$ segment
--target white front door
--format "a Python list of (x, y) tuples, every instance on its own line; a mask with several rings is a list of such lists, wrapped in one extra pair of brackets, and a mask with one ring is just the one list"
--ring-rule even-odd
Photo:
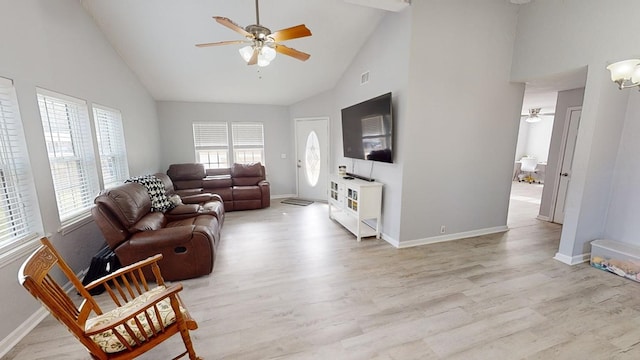
[(310, 119), (295, 119), (296, 139), (297, 192), (299, 198), (314, 200), (327, 200), (328, 164), (329, 157), (328, 150), (328, 118), (314, 118)]
[(552, 221), (556, 223), (562, 224), (564, 217), (564, 211), (567, 191), (571, 177), (571, 171), (575, 148), (581, 113), (581, 107), (570, 107), (567, 111), (567, 119), (565, 123), (565, 128), (563, 140), (561, 145), (560, 164), (560, 170), (558, 184)]

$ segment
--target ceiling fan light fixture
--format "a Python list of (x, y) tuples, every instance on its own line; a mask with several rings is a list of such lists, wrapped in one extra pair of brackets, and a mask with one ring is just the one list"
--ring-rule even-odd
[(276, 55), (276, 52), (274, 48), (270, 46), (264, 45), (261, 50), (259, 56), (259, 60), (261, 56), (264, 60), (270, 62), (275, 59)]
[[(252, 44), (240, 48), (239, 52), (244, 61), (249, 65), (258, 65), (262, 67), (267, 66), (275, 59), (277, 52), (292, 57), (301, 61), (305, 61), (309, 59), (310, 55), (305, 53), (281, 44), (282, 41), (290, 40), (305, 37), (312, 35), (311, 31), (303, 24), (279, 30), (273, 33), (267, 27), (260, 25), (259, 14), (258, 0), (255, 0), (256, 4), (256, 24), (248, 26), (244, 29), (226, 17), (218, 16), (213, 17), (218, 23), (244, 36), (245, 40), (235, 40), (196, 44), (197, 47), (207, 47), (234, 44), (250, 43)], [(393, 0), (396, 1), (410, 1), (408, 0)]]
[(539, 115), (541, 108), (533, 108), (529, 109), (529, 116), (524, 120), (528, 123), (535, 123), (541, 121), (542, 119)]
[(249, 62), (252, 56), (254, 51), (254, 47), (250, 45), (246, 46), (245, 46), (239, 49), (239, 52), (241, 56), (245, 61), (245, 62)]

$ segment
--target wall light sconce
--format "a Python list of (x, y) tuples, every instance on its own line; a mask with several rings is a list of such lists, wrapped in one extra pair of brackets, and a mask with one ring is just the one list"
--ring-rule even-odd
[(628, 59), (630, 60), (625, 60), (614, 63), (606, 67), (611, 73), (611, 80), (617, 84), (620, 90), (637, 86), (640, 86), (640, 59)]

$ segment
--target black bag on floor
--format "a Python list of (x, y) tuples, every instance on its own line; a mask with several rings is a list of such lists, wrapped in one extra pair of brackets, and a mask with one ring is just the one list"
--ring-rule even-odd
[[(115, 271), (121, 267), (121, 265), (115, 253), (108, 247), (103, 247), (92, 259), (88, 272), (83, 279), (82, 284), (86, 285), (93, 281), (109, 274)], [(98, 295), (105, 291), (104, 285), (101, 285), (94, 288), (88, 292), (92, 295)]]

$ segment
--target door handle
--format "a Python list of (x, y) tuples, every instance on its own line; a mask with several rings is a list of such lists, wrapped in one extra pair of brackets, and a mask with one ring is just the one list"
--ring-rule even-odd
[(564, 173), (559, 174), (562, 176), (568, 177), (570, 175), (566, 172)]

